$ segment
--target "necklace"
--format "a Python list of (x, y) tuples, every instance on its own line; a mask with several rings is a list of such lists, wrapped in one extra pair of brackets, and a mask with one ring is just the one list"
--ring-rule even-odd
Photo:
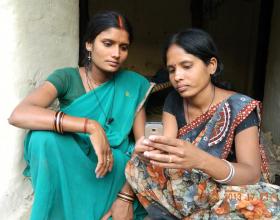
[[(87, 84), (90, 90), (92, 90), (97, 101), (98, 105), (102, 112), (105, 118), (106, 124), (106, 125), (110, 125), (114, 120), (114, 118), (112, 116), (112, 110), (114, 102), (115, 96), (115, 79), (113, 74), (113, 78), (114, 88), (113, 94), (113, 98), (108, 114), (106, 114), (104, 109), (99, 99), (98, 95), (97, 95), (94, 87), (91, 83), (92, 81), (88, 74), (88, 70), (86, 67), (86, 78)], [(93, 85), (94, 83), (97, 87), (98, 85), (94, 82), (93, 80)]]
[[(210, 108), (213, 103), (213, 102), (215, 98), (215, 86), (213, 86), (213, 93), (211, 101), (207, 108), (208, 109), (204, 112), (201, 113), (203, 114), (209, 111)], [(188, 103), (189, 102), (186, 102), (186, 106), (187, 120), (189, 124), (190, 122), (189, 111), (188, 106), (189, 108)]]

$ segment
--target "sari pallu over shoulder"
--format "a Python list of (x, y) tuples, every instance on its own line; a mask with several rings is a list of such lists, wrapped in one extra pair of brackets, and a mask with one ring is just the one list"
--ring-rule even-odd
[[(263, 217), (280, 216), (279, 200), (280, 198), (280, 191), (279, 187), (263, 182), (254, 185), (240, 186), (229, 186), (216, 183), (211, 177), (199, 170), (193, 169), (191, 172), (180, 169), (165, 169), (147, 164), (136, 156), (130, 160), (126, 168), (126, 175), (129, 182), (135, 191), (140, 201), (146, 209), (151, 217), (155, 217), (154, 212), (158, 215), (158, 219), (165, 219), (165, 216), (171, 215), (170, 219), (224, 219), (255, 219)], [(214, 106), (206, 113), (197, 118), (191, 123), (181, 128), (178, 133), (178, 137), (193, 143), (205, 151), (219, 158), (226, 158), (231, 148), (234, 138), (236, 128), (252, 111), (256, 110), (258, 114), (260, 113), (259, 102), (241, 94), (234, 94), (227, 99)], [(262, 155), (263, 163), (262, 171), (267, 171), (265, 155)], [(262, 195), (267, 195), (265, 199)], [(260, 147), (261, 154), (263, 149)], [(157, 208), (158, 212), (153, 211)]]
[[(129, 158), (128, 152), (130, 147), (133, 147), (133, 143), (129, 141), (128, 135), (132, 127), (137, 110), (142, 104), (151, 89), (149, 82), (143, 77), (133, 72), (127, 71), (121, 71), (115, 77), (115, 82), (111, 80), (103, 84), (94, 91), (85, 94), (76, 99), (69, 105), (61, 110), (67, 114), (78, 117), (87, 117), (98, 121), (104, 129), (108, 138), (114, 159), (113, 169), (102, 178), (97, 178), (94, 171), (97, 163), (97, 158), (87, 134), (79, 133), (68, 133), (60, 134), (50, 131), (30, 131), (25, 140), (24, 157), (27, 163), (27, 167), (25, 171), (25, 175), (30, 176), (34, 190), (34, 201), (32, 209), (31, 220), (51, 219), (72, 220), (82, 219), (87, 220), (99, 220), (108, 211), (115, 200), (125, 181), (124, 169)], [(141, 220), (146, 214), (136, 201), (134, 204), (134, 219)], [(114, 122), (109, 125), (105, 124), (106, 117), (111, 107), (112, 102), (113, 108), (110, 117), (114, 117)], [(96, 98), (97, 96), (102, 106), (105, 114), (103, 114)]]
[[(153, 86), (143, 77), (131, 71), (124, 70), (120, 72), (111, 80), (101, 85), (95, 89), (83, 95), (70, 104), (71, 105), (61, 110), (66, 113), (73, 116), (90, 118), (99, 122), (105, 131), (111, 147), (119, 147), (130, 132), (133, 124), (135, 115), (143, 105)], [(110, 117), (116, 119), (110, 125), (105, 122)]]
[[(242, 122), (254, 111), (256, 111), (258, 118), (259, 138), (260, 136), (261, 114), (260, 102), (242, 94), (236, 93), (225, 100), (209, 109), (209, 111), (203, 114), (190, 123), (181, 128), (178, 133), (178, 138), (186, 140), (191, 142), (212, 155), (226, 160), (232, 148), (235, 135), (235, 131), (238, 126)], [(270, 178), (267, 158), (262, 144), (260, 139), (259, 149), (262, 161), (262, 173), (265, 181), (269, 182)]]

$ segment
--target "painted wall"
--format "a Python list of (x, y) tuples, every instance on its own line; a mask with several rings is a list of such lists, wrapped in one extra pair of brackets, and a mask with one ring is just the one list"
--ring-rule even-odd
[(280, 22), (279, 24), (280, 16), (279, 12), (280, 10), (280, 1), (274, 1), (274, 6), (272, 18), (270, 38), (269, 55), (268, 54), (267, 71), (265, 85), (264, 108), (264, 113), (263, 126), (265, 131), (271, 131), (273, 137), (274, 143), (280, 145), (280, 118), (279, 114), (280, 110), (280, 45), (279, 41), (280, 35)]
[(32, 200), (32, 191), (30, 181), (22, 176), (22, 172), (25, 166), (23, 159), (23, 144), (24, 130), (13, 127), (8, 124), (7, 120), (12, 110), (21, 99), (32, 89), (36, 86), (54, 69), (60, 67), (77, 65), (78, 57), (78, 21), (79, 5), (77, 0), (27, 0), (23, 1), (11, 0), (0, 0), (0, 34), (1, 38), (0, 45), (0, 64), (1, 68), (0, 93), (1, 106), (0, 123), (0, 135), (1, 139), (0, 152), (0, 219), (11, 220), (28, 218), (30, 207)]

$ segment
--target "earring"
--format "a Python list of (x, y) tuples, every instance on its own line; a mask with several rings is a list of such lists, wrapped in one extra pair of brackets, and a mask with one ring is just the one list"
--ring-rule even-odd
[(88, 60), (90, 63), (92, 58), (91, 55), (91, 51), (88, 51)]

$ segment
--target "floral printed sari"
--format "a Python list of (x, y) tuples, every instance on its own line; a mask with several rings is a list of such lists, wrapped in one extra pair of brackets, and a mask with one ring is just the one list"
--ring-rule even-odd
[[(262, 144), (260, 144), (260, 151), (262, 159), (262, 165), (261, 167), (263, 175), (262, 181), (254, 185), (236, 186), (232, 186), (219, 184), (206, 174), (199, 170), (188, 171), (181, 169), (166, 169), (154, 166), (141, 160), (138, 156), (134, 155), (126, 167), (126, 176), (128, 181), (131, 185), (143, 206), (145, 207), (152, 219), (238, 219), (280, 219), (280, 188), (267, 182), (269, 178), (268, 171), (268, 165)], [(249, 116), (252, 111), (256, 110), (260, 118), (259, 102), (241, 94), (234, 94), (222, 102), (210, 108), (210, 110), (197, 118), (192, 122), (181, 128), (178, 133), (178, 138), (188, 141), (214, 156), (227, 160), (233, 144), (236, 127)]]

